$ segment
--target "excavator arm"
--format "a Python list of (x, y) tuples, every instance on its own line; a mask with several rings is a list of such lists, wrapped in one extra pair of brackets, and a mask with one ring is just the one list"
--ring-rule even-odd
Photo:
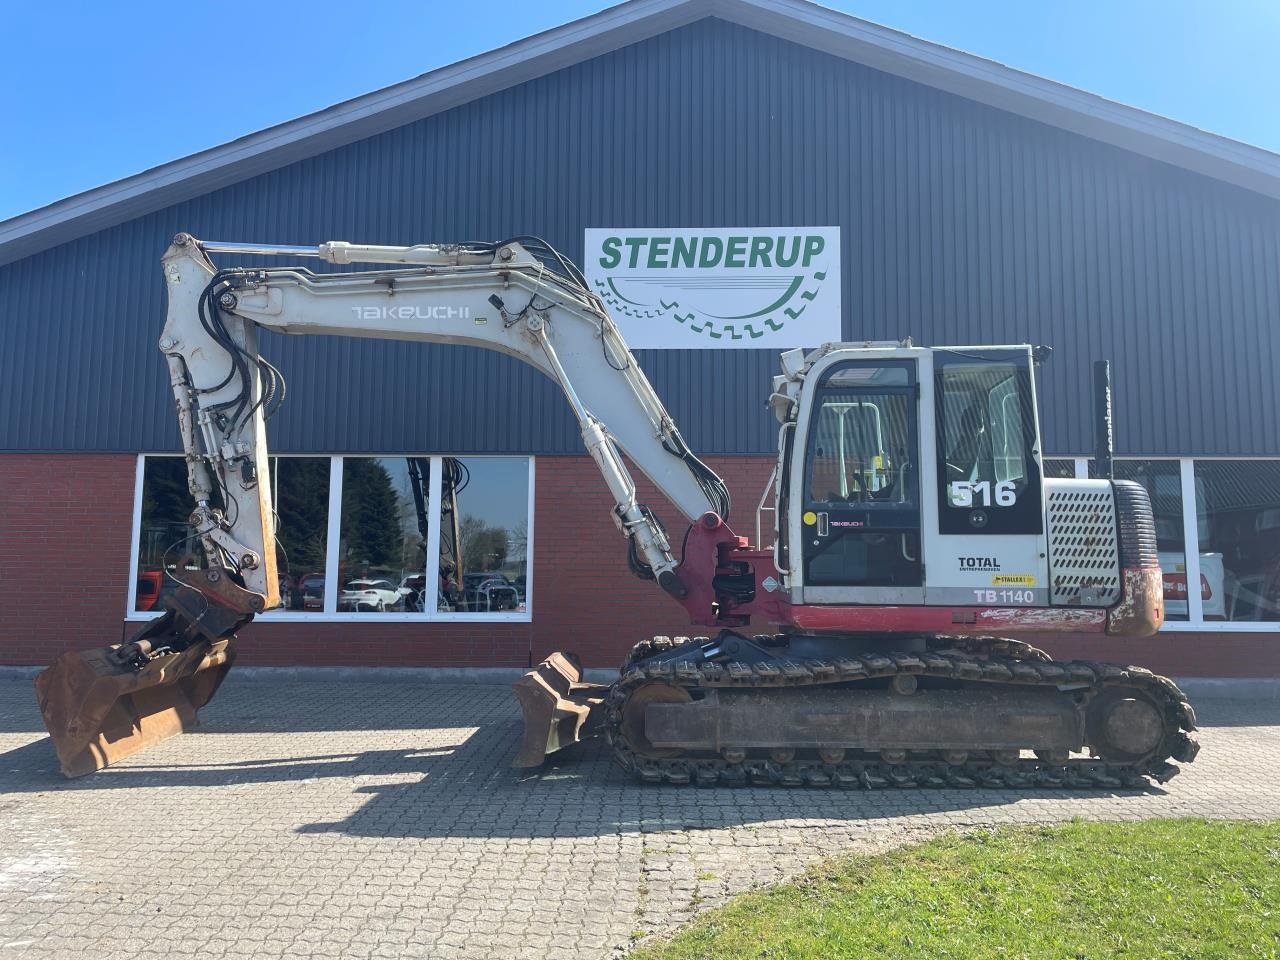
[[(571, 263), (537, 238), (455, 245), (371, 246), (332, 242), (313, 247), (204, 243), (180, 233), (162, 258), (169, 307), (159, 345), (166, 359), (194, 507), (188, 520), (205, 558), (201, 567), (190, 543), (171, 575), (181, 586), (163, 601), (164, 614), (124, 644), (86, 654), (68, 653), (37, 678), (37, 695), (67, 775), (87, 773), (194, 725), (198, 708), (212, 696), (234, 659), (234, 634), (258, 613), (281, 604), (273, 506), (268, 475), (267, 421), (285, 395), (283, 377), (258, 351), (259, 328), (295, 335), (322, 334), (479, 346), (513, 356), (542, 371), (560, 386), (614, 501), (613, 520), (626, 538), (630, 568), (680, 601), (710, 608), (714, 561), (700, 574), (695, 596), (659, 520), (638, 498), (624, 456), (647, 476), (690, 523), (725, 534), (730, 495), (722, 479), (692, 454), (603, 306)], [(574, 740), (587, 720), (592, 699), (577, 665), (564, 659), (532, 673), (516, 690), (526, 710), (526, 754), (539, 758), (562, 720)], [(299, 267), (218, 269), (210, 254), (318, 259), (334, 265), (377, 264), (374, 270), (316, 273)]]
[[(258, 327), (288, 334), (324, 334), (478, 346), (513, 356), (540, 370), (560, 386), (578, 422), (584, 443), (615, 501), (614, 521), (629, 541), (635, 568), (677, 597), (686, 595), (668, 539), (656, 517), (637, 501), (634, 481), (623, 459), (624, 453), (691, 522), (710, 512), (725, 516), (730, 503), (724, 482), (692, 454), (604, 308), (573, 273), (554, 270), (519, 243), (392, 247), (328, 243), (311, 248), (202, 243), (180, 234), (163, 259), (170, 304), (160, 346), (167, 359), (194, 501), (193, 525), (209, 557), (216, 557), (270, 608), (278, 603), (272, 508), (266, 477), (266, 421), (280, 397), (282, 381), (256, 350)], [(334, 263), (413, 264), (400, 269), (320, 274), (297, 268), (217, 270), (207, 255), (212, 252), (311, 257)]]

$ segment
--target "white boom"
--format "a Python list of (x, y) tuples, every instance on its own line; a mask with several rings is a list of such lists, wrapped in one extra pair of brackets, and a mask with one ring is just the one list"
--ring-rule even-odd
[[(268, 483), (265, 421), (277, 372), (257, 354), (256, 327), (292, 334), (325, 334), (479, 346), (519, 358), (558, 382), (580, 425), (584, 445), (599, 468), (615, 502), (615, 523), (632, 541), (638, 560), (670, 593), (683, 594), (669, 542), (660, 524), (636, 499), (635, 484), (619, 452), (624, 452), (690, 522), (709, 512), (727, 513), (728, 497), (723, 482), (689, 452), (673, 422), (602, 305), (573, 275), (553, 271), (521, 242), (458, 245), (372, 246), (332, 242), (313, 247), (203, 243), (182, 233), (162, 258), (168, 293), (167, 319), (159, 344), (167, 358), (195, 508), (191, 521), (208, 554), (241, 575), (246, 589), (263, 596), (266, 609), (280, 603), (272, 503)], [(208, 253), (318, 258), (334, 264), (368, 263), (413, 265), (391, 270), (318, 274), (295, 268), (217, 270)]]

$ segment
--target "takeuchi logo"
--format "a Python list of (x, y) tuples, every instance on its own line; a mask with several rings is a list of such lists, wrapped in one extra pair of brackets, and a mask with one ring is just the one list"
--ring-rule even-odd
[(802, 228), (773, 230), (666, 231), (589, 231), (596, 243), (588, 250), (589, 272), (595, 290), (613, 313), (651, 323), (667, 319), (711, 341), (750, 341), (782, 332), (788, 323), (799, 320), (821, 294), (838, 252), (838, 233), (832, 228)]

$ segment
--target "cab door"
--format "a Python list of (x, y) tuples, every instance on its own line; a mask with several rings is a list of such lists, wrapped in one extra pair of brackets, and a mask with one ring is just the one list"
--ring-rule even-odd
[(799, 553), (803, 569), (803, 603), (922, 603), (923, 596), (920, 538), (921, 526), (918, 369), (916, 359), (865, 359), (837, 362), (823, 372), (813, 392), (806, 432), (802, 482)]
[(1043, 490), (1033, 363), (1029, 347), (994, 349), (938, 349), (933, 354), (937, 464), (932, 496), (936, 503), (936, 534), (926, 538), (927, 568), (926, 602), (931, 605), (1016, 606), (1048, 606), (1048, 592)]

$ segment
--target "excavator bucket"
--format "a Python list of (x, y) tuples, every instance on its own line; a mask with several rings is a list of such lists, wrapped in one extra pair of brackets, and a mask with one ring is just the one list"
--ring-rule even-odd
[(553, 653), (535, 669), (527, 673), (512, 686), (523, 712), (523, 735), (520, 749), (511, 766), (518, 768), (530, 768), (540, 766), (548, 755), (596, 734), (601, 724), (604, 700), (609, 689), (607, 685), (583, 682), (581, 665), (573, 654)]
[(197, 710), (211, 700), (235, 659), (233, 640), (227, 638), (211, 644), (200, 642), (177, 654), (155, 658), (137, 670), (118, 656), (121, 645), (64, 654), (36, 677), (35, 684), (40, 709), (58, 755), (62, 771), (69, 779), (88, 774), (198, 725)]
[(211, 595), (240, 603), (242, 590), (213, 570), (192, 574), (209, 580), (208, 596), (185, 584), (162, 600), (164, 615), (150, 622), (125, 643), (63, 655), (35, 677), (37, 700), (64, 774), (70, 779), (88, 774), (198, 725), (197, 711), (212, 699), (235, 660), (235, 631), (253, 619), (253, 614), (211, 601)]

